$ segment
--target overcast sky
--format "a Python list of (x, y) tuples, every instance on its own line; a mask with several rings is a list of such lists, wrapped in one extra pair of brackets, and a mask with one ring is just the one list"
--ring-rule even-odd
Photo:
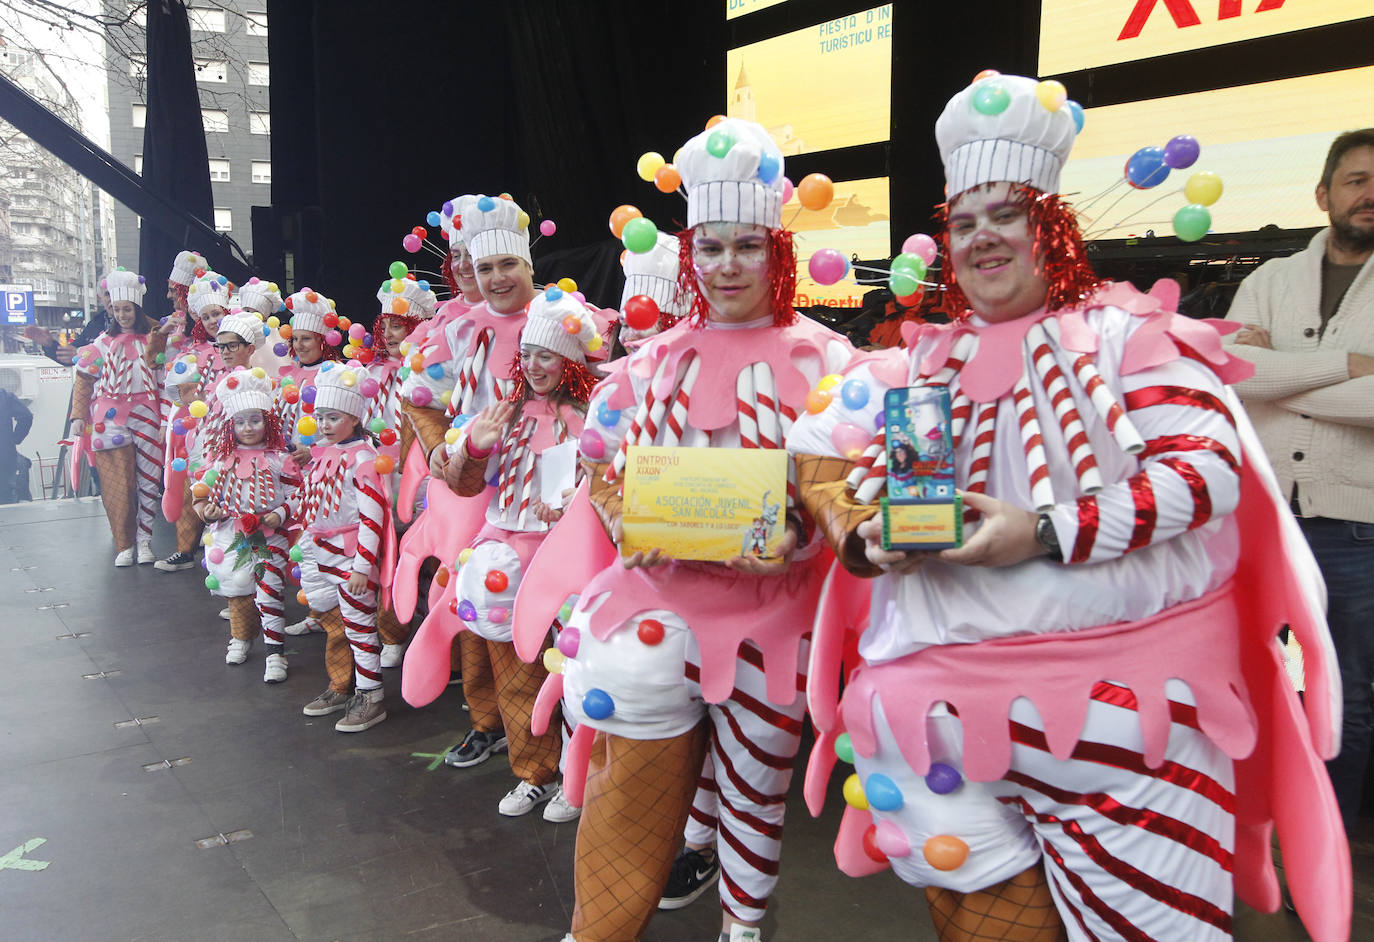
[[(31, 48), (44, 53), (54, 70), (59, 73), (80, 106), (84, 133), (101, 146), (108, 148), (109, 128), (103, 39), (87, 29), (76, 28), (66, 29), (55, 28), (21, 11), (28, 5), (24, 0), (8, 0), (0, 6), (0, 27), (6, 40), (19, 48)], [(99, 7), (99, 0), (66, 0), (66, 5), (74, 10), (95, 13)]]

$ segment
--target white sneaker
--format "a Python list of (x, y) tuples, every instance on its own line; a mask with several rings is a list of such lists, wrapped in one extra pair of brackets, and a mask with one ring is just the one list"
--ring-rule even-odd
[(135, 565), (135, 551), (132, 547), (119, 552), (114, 559), (114, 565), (120, 568), (129, 567)]
[(139, 540), (136, 547), (137, 557), (137, 563), (140, 565), (154, 563), (156, 559), (149, 540)]
[(232, 639), (228, 642), (225, 660), (226, 665), (238, 665), (245, 662), (251, 645), (251, 641), (236, 639)]
[(760, 927), (745, 926), (732, 922), (728, 935), (722, 931), (719, 942), (763, 942)]
[(218, 617), (222, 620), (229, 621), (230, 619), (230, 611), (228, 607), (223, 607), (218, 613)]
[(265, 683), (279, 683), (286, 680), (288, 663), (286, 658), (283, 654), (273, 653), (267, 655), (263, 679)]
[(383, 668), (393, 668), (401, 666), (403, 662), (405, 647), (403, 644), (383, 644), (382, 651), (380, 657), (380, 666)]
[(546, 785), (535, 785), (521, 780), (498, 804), (499, 813), (506, 816), (521, 816), (528, 813), (541, 803), (551, 798), (557, 786), (551, 783)]
[(556, 823), (570, 822), (577, 819), (581, 813), (581, 809), (570, 804), (563, 789), (560, 784), (545, 806), (542, 817), (545, 821)]
[(300, 636), (312, 633), (321, 633), (325, 630), (321, 622), (309, 616), (298, 622), (286, 625), (283, 630), (285, 634), (295, 636)]

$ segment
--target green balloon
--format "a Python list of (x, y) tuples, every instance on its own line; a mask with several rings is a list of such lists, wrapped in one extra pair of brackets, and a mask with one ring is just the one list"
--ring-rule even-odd
[(558, 620), (564, 624), (566, 624), (570, 618), (572, 613), (572, 606), (568, 603), (565, 602), (558, 612)]
[(380, 434), (386, 427), (385, 421), (379, 417), (375, 417), (369, 423), (369, 430), (375, 434)]
[(403, 261), (393, 261), (389, 267), (389, 273), (393, 279), (404, 279), (408, 271), (408, 267)]
[(894, 295), (898, 297), (906, 297), (915, 293), (921, 287), (919, 282), (909, 271), (895, 270), (890, 273), (888, 284)]
[(643, 217), (637, 217), (627, 222), (622, 232), (622, 241), (626, 249), (637, 254), (643, 254), (653, 250), (657, 242), (657, 226), (650, 220)]
[(928, 269), (924, 259), (914, 253), (901, 253), (894, 258), (890, 267), (892, 271), (909, 274), (918, 281), (923, 280)]
[(1173, 228), (1179, 239), (1186, 242), (1192, 242), (1201, 239), (1211, 228), (1211, 218), (1209, 210), (1205, 206), (1198, 204), (1188, 204), (1178, 210), (1173, 217)]
[(292, 546), (289, 551), (288, 556), (292, 562), (301, 562), (303, 558), (303, 552), (299, 546)]
[(994, 82), (985, 82), (973, 93), (972, 104), (975, 110), (985, 115), (996, 115), (1002, 113), (1008, 106), (1010, 102), (1010, 94), (1002, 84)]
[(211, 469), (204, 474), (204, 482), (208, 485), (213, 486), (218, 478), (217, 470)]
[(212, 574), (206, 577), (205, 582), (206, 588), (212, 591), (217, 590), (220, 584), (218, 578)]
[(730, 132), (717, 129), (708, 136), (706, 147), (709, 154), (718, 158), (723, 158), (732, 148), (736, 142), (734, 136)]
[(842, 733), (836, 739), (834, 746), (834, 750), (838, 758), (846, 763), (853, 764), (854, 758), (854, 751), (849, 733)]

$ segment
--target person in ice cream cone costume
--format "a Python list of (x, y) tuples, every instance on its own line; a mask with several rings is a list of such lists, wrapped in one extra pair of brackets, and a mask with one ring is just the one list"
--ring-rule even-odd
[[(448, 458), (445, 437), (450, 427), (505, 399), (514, 390), (520, 331), (526, 323), (526, 306), (535, 298), (528, 215), (507, 196), (460, 198), (457, 228), (471, 261), (484, 301), (447, 323), (442, 333), (429, 333), (433, 348), (407, 382), (423, 371), (427, 382), (444, 383), (451, 377), (452, 387), (438, 394), (445, 408), (443, 424), (437, 422), (428, 385), (403, 386), (403, 406), (434, 478), (427, 487), (427, 507), (407, 532), (401, 546), (394, 585), (398, 617), (413, 613), (420, 562), (431, 556), (448, 567), (481, 529), (490, 495), (459, 497), (441, 482)], [(473, 730), (448, 756), (449, 764), (461, 767), (477, 764), (505, 746), (489, 653), (484, 639), (465, 631), (457, 636), (458, 656)], [(430, 647), (429, 638), (438, 638), (422, 624), (406, 653), (403, 692), (410, 703), (430, 703), (443, 688), (427, 683), (428, 671), (411, 671), (412, 659), (432, 666), (440, 656), (452, 660), (452, 651)], [(428, 618), (437, 617), (432, 606)], [(452, 672), (443, 672), (444, 683)]]
[(111, 324), (102, 335), (76, 353), (71, 411), (71, 432), (100, 474), (101, 495), (116, 548), (115, 565), (120, 567), (153, 562), (152, 524), (158, 501), (158, 480), (161, 463), (159, 397), (156, 379), (145, 355), (153, 322), (141, 310), (146, 288), (144, 277), (121, 268), (107, 274), (100, 284), (110, 295)]
[[(167, 416), (168, 433), (165, 442), (162, 504), (164, 516), (176, 525), (177, 548), (173, 554), (156, 562), (155, 568), (166, 573), (192, 568), (203, 525), (191, 506), (186, 471), (187, 465), (198, 465), (203, 459), (203, 436), (201, 430), (194, 430), (195, 417), (189, 415), (189, 406), (211, 388), (224, 368), (224, 361), (217, 347), (218, 324), (231, 308), (235, 286), (223, 275), (197, 267), (187, 293), (187, 316), (192, 326), (188, 336), (175, 315), (161, 325), (155, 338), (166, 340), (168, 351), (164, 356), (163, 384), (166, 396), (174, 404)], [(194, 261), (182, 252), (172, 273), (175, 278), (183, 265)]]
[[(606, 348), (591, 309), (571, 294), (553, 285), (532, 300), (520, 342), (514, 389), (506, 399), (488, 406), (449, 434), (445, 472), (446, 484), (462, 498), (486, 497), (485, 523), (470, 545), (457, 555), (459, 562), (424, 629), (440, 631), (441, 643), (457, 633), (471, 633), (488, 649), (500, 722), (508, 743), (512, 771), (520, 781), (499, 803), (499, 813), (518, 817), (549, 801), (544, 817), (552, 821), (569, 821), (579, 813), (564, 800), (557, 780), (562, 742), (560, 723), (554, 720), (539, 736), (531, 730), (535, 699), (548, 673), (540, 657), (524, 663), (511, 643), (515, 601), (524, 573), (550, 527), (562, 514), (563, 494), (574, 486), (574, 466), (568, 462), (566, 481), (545, 455), (565, 442), (572, 449), (583, 428), (586, 403), (596, 379), (586, 363)], [(553, 636), (546, 631), (540, 653), (552, 648)], [(441, 656), (447, 644), (433, 646)], [(542, 497), (556, 492), (551, 504)]]
[[(146, 358), (160, 384), (165, 380), (167, 364), (179, 357), (193, 342), (194, 320), (189, 313), (189, 290), (198, 273), (207, 271), (210, 267), (204, 257), (196, 252), (188, 250), (179, 252), (168, 275), (166, 297), (172, 304), (172, 311), (150, 335)], [(174, 411), (179, 404), (175, 389), (164, 384), (161, 393), (164, 436)]]
[(367, 373), (361, 367), (325, 361), (312, 383), (301, 392), (302, 414), (297, 426), (301, 440), (311, 440), (311, 459), (302, 488), (290, 500), (291, 519), (306, 528), (290, 555), (300, 568), (301, 595), (326, 632), (326, 663), (331, 685), (303, 709), (306, 716), (322, 716), (343, 710), (345, 715), (334, 727), (339, 732), (361, 732), (386, 719), (376, 624), (383, 556), (391, 551), (390, 500), (386, 477), (391, 468), (378, 460), (378, 453), (362, 422), (371, 407)]
[[(379, 452), (394, 464), (389, 479), (392, 494), (398, 493), (401, 452), (396, 429), (401, 427), (401, 370), (405, 367), (400, 347), (418, 326), (434, 316), (438, 299), (425, 281), (419, 281), (399, 263), (393, 263), (393, 277), (383, 282), (376, 293), (381, 308), (375, 319), (371, 336), (363, 336), (360, 324), (349, 328), (355, 359), (366, 367), (370, 381), (377, 387), (366, 423), (379, 437)], [(390, 606), (383, 606), (378, 612), (378, 633), (383, 645), (381, 664), (387, 668), (400, 666), (404, 645), (410, 634), (409, 622), (399, 620)]]
[[(815, 390), (791, 438), (804, 503), (850, 572), (872, 580), (869, 614), (841, 703), (812, 701), (820, 736), (808, 776), (808, 799), (816, 809), (835, 758), (854, 763), (835, 857), (855, 876), (887, 868), (925, 892), (941, 940), (985, 939), (990, 925), (1023, 939), (1229, 939), (1234, 894), (1271, 911), (1279, 902), (1269, 843), (1275, 822), (1294, 901), (1314, 938), (1345, 938), (1349, 917), (1349, 858), (1318, 755), (1333, 752), (1340, 714), (1315, 572), (1240, 404), (1225, 385), (1249, 375), (1249, 365), (1225, 352), (1218, 325), (1177, 315), (1178, 288), (1162, 281), (1149, 293), (1097, 281), (1088, 265), (1076, 220), (1056, 192), (1077, 128), (1060, 83), (991, 73), (953, 96), (935, 126), (946, 173), (944, 292), (953, 323), (906, 328), (907, 350), (859, 357), (833, 387)], [(897, 387), (945, 387), (951, 396), (955, 481), (967, 513), (959, 548), (923, 553), (884, 549), (877, 497), (885, 493), (884, 394)], [(813, 692), (836, 688), (843, 631), (822, 618), (813, 637)], [(1300, 635), (1307, 662), (1306, 720), (1284, 672), (1274, 634), (1286, 622)]]
[(340, 330), (340, 319), (333, 300), (307, 286), (288, 297), (283, 304), (291, 314), (289, 323), (282, 331), (293, 362), (278, 372), (277, 407), (284, 431), (296, 449), (298, 463), (304, 465), (309, 459), (309, 444), (298, 441), (297, 432), (299, 419), (303, 413), (304, 391), (313, 381), (323, 364), (340, 360), (339, 349), (348, 325)]
[[(208, 525), (203, 541), (206, 548), (207, 587), (214, 595), (227, 599), (231, 636), (225, 658), (227, 665), (243, 664), (253, 641), (261, 630), (265, 644), (264, 682), (277, 683), (286, 679), (288, 665), (284, 652), (284, 575), (289, 567), (286, 505), (289, 492), (302, 483), (282, 433), (273, 403), (273, 385), (263, 368), (236, 366), (221, 378), (212, 393), (228, 426), (217, 436), (201, 478), (192, 487), (193, 508)], [(236, 315), (256, 322), (255, 316)]]
[[(735, 558), (726, 564), (676, 561), (653, 549), (616, 560), (590, 580), (571, 614), (561, 671), (549, 680), (562, 690), (563, 710), (578, 723), (564, 781), (577, 775), (573, 755), (589, 757), (575, 865), (577, 898), (570, 937), (578, 942), (638, 939), (663, 895), (691, 811), (690, 848), (720, 860), (723, 939), (755, 939), (776, 879), (786, 794), (806, 708), (800, 689), (806, 666), (807, 634), (828, 556), (788, 499), (786, 533), (776, 559)], [(687, 193), (689, 225), (678, 241), (686, 317), (647, 341), (594, 394), (580, 445), (595, 507), (612, 542), (621, 539), (619, 512), (627, 447), (649, 445), (725, 448), (780, 448), (786, 441), (807, 388), (849, 360), (853, 350), (843, 338), (792, 310), (796, 265), (791, 236), (781, 225), (784, 181), (781, 154), (762, 126), (725, 118), (682, 146), (676, 167)], [(621, 234), (631, 251), (650, 251), (658, 242), (651, 222), (635, 218)]]

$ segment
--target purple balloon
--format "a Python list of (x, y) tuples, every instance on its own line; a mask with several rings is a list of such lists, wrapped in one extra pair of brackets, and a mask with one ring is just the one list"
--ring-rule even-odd
[(1178, 135), (1169, 140), (1163, 150), (1163, 159), (1165, 164), (1174, 169), (1184, 169), (1194, 165), (1200, 153), (1200, 145), (1196, 138), (1191, 135)]
[(300, 397), (302, 401), (309, 403), (314, 403), (316, 399), (316, 387), (309, 385), (302, 390)]
[(279, 342), (274, 345), (273, 350), (274, 354), (280, 357), (286, 357), (288, 350), (286, 343)]

